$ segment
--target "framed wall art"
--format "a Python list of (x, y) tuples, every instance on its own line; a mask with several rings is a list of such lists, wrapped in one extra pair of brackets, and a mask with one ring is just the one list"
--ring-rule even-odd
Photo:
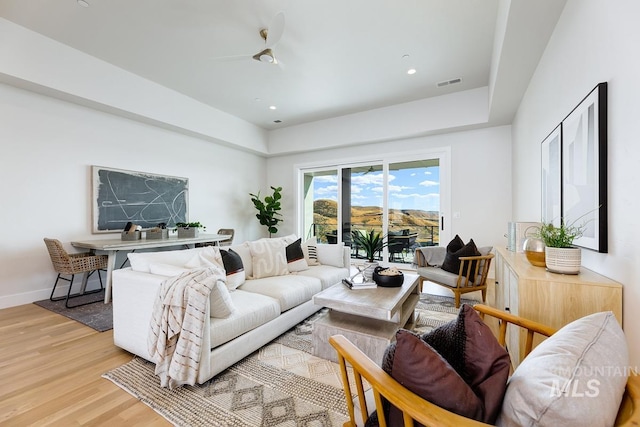
[(600, 83), (591, 91), (561, 123), (562, 159), (561, 177), (562, 183), (561, 195), (562, 205), (562, 217), (566, 223), (585, 224), (584, 236), (574, 241), (575, 245), (600, 252), (607, 252), (607, 129), (607, 83)]
[(543, 223), (559, 226), (561, 222), (562, 216), (561, 190), (562, 190), (561, 180), (562, 126), (558, 125), (543, 141), (541, 147), (542, 151), (541, 155), (542, 165), (541, 175), (542, 179), (541, 187), (542, 203), (542, 212), (541, 219)]
[(128, 221), (140, 225), (145, 229), (154, 227), (163, 222), (168, 226), (175, 226), (175, 222), (188, 222), (188, 178), (177, 177), (140, 172), (93, 166), (92, 170), (93, 182), (93, 233), (122, 231)]

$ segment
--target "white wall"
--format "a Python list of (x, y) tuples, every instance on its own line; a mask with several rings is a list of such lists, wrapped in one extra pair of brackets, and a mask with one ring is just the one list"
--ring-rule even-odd
[(44, 237), (58, 238), (72, 252), (69, 241), (90, 238), (115, 237), (111, 234), (91, 235), (91, 164), (189, 178), (189, 199), (190, 219), (207, 225), (207, 232), (215, 232), (220, 227), (236, 229), (236, 242), (262, 236), (263, 232), (255, 217), (248, 193), (257, 191), (255, 183), (263, 183), (266, 175), (265, 159), (259, 156), (84, 107), (6, 85), (0, 83), (0, 139), (3, 153), (0, 157), (0, 176), (2, 183), (2, 237), (0, 245), (0, 308), (17, 305), (48, 298), (55, 276), (43, 241)]
[[(451, 235), (459, 234), (466, 241), (471, 237), (479, 245), (506, 246), (505, 234), (507, 226), (507, 222), (511, 220), (511, 144), (510, 126), (498, 127), (381, 143), (369, 144), (365, 146), (318, 151), (294, 155), (277, 156), (267, 159), (267, 185), (283, 186), (283, 213), (286, 220), (281, 225), (279, 234), (297, 233), (295, 218), (296, 190), (294, 169), (295, 165), (312, 164), (324, 161), (331, 162), (340, 162), (336, 159), (356, 159), (364, 152), (367, 156), (388, 154), (400, 155), (404, 152), (415, 152), (421, 150), (451, 147), (451, 164), (452, 190), (451, 212), (460, 212), (460, 219), (451, 219)], [(304, 146), (305, 140), (295, 141), (299, 146)]]
[(523, 221), (540, 214), (540, 142), (598, 82), (608, 82), (608, 181), (609, 253), (604, 255), (583, 249), (583, 266), (623, 283), (623, 324), (631, 352), (631, 361), (634, 366), (640, 365), (640, 324), (636, 310), (640, 303), (640, 253), (638, 223), (640, 177), (637, 172), (640, 158), (640, 146), (638, 139), (640, 132), (640, 58), (638, 54), (640, 3), (634, 0), (621, 0), (613, 2), (602, 0), (569, 0), (566, 6), (520, 106), (513, 124), (514, 217)]

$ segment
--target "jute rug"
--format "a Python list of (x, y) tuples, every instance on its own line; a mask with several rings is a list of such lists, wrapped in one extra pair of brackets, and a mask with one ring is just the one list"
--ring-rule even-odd
[[(154, 364), (139, 358), (102, 375), (149, 406), (173, 424), (179, 426), (341, 426), (348, 418), (338, 364), (312, 356), (311, 332), (314, 322), (321, 313), (317, 313), (259, 350), (204, 384), (195, 386), (186, 386), (173, 390), (160, 387), (158, 378), (154, 375)], [(422, 294), (416, 310), (415, 331), (424, 332), (456, 318), (458, 310), (454, 307), (453, 298)], [(477, 301), (462, 300), (473, 305)]]
[(104, 304), (105, 293), (103, 291), (85, 295), (70, 300), (70, 305), (80, 304), (86, 302), (97, 302), (90, 304), (66, 309), (65, 300), (55, 301), (45, 300), (33, 302), (34, 304), (79, 322), (100, 332), (104, 332), (113, 328), (113, 312), (111, 303)]

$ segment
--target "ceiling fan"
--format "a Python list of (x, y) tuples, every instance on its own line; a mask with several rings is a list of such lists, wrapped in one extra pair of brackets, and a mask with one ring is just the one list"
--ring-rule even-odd
[(283, 13), (279, 12), (274, 17), (268, 28), (263, 28), (258, 32), (265, 43), (265, 48), (261, 51), (253, 55), (239, 55), (226, 57), (214, 58), (217, 60), (231, 60), (249, 58), (249, 57), (257, 61), (265, 63), (277, 65), (279, 63), (273, 51), (273, 49), (280, 40), (283, 34), (285, 22)]

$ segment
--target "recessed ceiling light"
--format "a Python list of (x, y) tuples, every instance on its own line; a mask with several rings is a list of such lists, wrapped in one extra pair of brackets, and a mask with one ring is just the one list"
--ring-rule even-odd
[(412, 75), (416, 73), (418, 71), (414, 68), (412, 68), (408, 70), (407, 73), (407, 74)]
[(271, 110), (276, 110), (277, 108), (276, 106), (272, 105), (268, 108)]
[(89, 7), (89, 3), (87, 1), (83, 0), (77, 0), (77, 3), (82, 6), (85, 7)]

